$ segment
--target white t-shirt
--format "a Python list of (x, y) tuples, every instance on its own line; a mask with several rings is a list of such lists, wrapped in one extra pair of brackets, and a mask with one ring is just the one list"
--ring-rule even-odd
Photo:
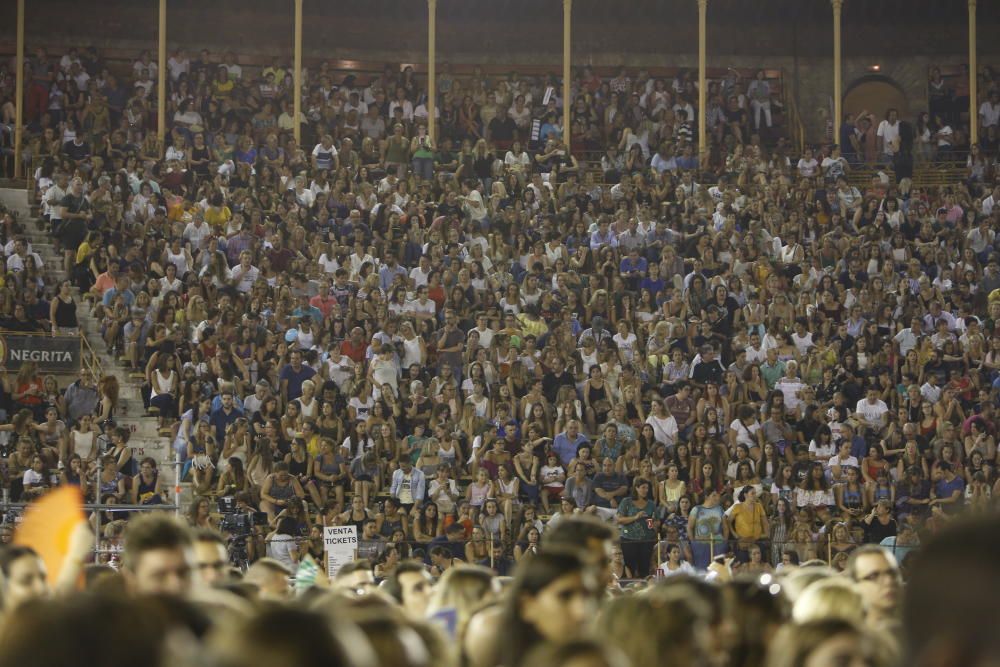
[(760, 348), (756, 349), (749, 345), (745, 348), (747, 357), (746, 358), (748, 363), (757, 364), (763, 363), (766, 359), (766, 354), (767, 348), (765, 345), (761, 344)]
[(239, 281), (236, 286), (237, 291), (245, 294), (250, 292), (259, 275), (259, 270), (252, 265), (244, 271), (242, 265), (238, 265), (232, 269), (232, 278)]
[(685, 561), (681, 561), (677, 569), (673, 570), (668, 568), (668, 563), (666, 562), (661, 563), (658, 567), (658, 573), (661, 573), (665, 577), (680, 575), (695, 575), (695, 570), (692, 565)]
[(781, 391), (784, 397), (784, 402), (787, 410), (791, 411), (795, 409), (803, 402), (797, 393), (808, 386), (798, 378), (788, 378), (787, 376), (779, 379), (775, 384), (775, 388)]
[(428, 299), (425, 303), (421, 304), (418, 298), (406, 301), (403, 311), (406, 312), (410, 312), (418, 314), (423, 313), (434, 315), (436, 312), (436, 303), (432, 300)]
[(505, 166), (515, 172), (525, 171), (530, 164), (530, 158), (527, 153), (522, 150), (520, 154), (516, 155), (511, 151), (507, 152), (504, 159)]
[(673, 415), (669, 415), (665, 418), (659, 418), (653, 415), (649, 415), (645, 422), (653, 427), (655, 440), (669, 446), (675, 444), (679, 431), (678, 425)]
[(832, 440), (825, 445), (819, 445), (816, 440), (812, 440), (809, 445), (809, 451), (816, 459), (828, 459), (836, 453), (836, 446), (833, 444)]
[(529, 125), (531, 120), (531, 110), (526, 104), (519, 113), (513, 104), (508, 110), (508, 114), (510, 117), (518, 127), (525, 127)]
[(857, 404), (855, 412), (862, 416), (867, 423), (872, 424), (884, 424), (885, 416), (889, 410), (885, 402), (878, 398), (874, 404), (869, 402), (867, 398), (860, 400)]
[(564, 485), (565, 480), (561, 481), (558, 481), (558, 474), (565, 474), (564, 469), (560, 466), (550, 466), (546, 465), (541, 467), (539, 478), (545, 487), (560, 487)]
[(630, 362), (634, 359), (635, 353), (635, 347), (637, 343), (637, 336), (633, 333), (629, 332), (627, 336), (624, 336), (620, 333), (614, 334), (613, 339), (622, 355), (625, 362)]
[(273, 558), (287, 567), (293, 569), (297, 567), (296, 563), (291, 554), (296, 551), (295, 537), (285, 534), (275, 535), (267, 545), (267, 556)]
[(829, 459), (824, 467), (825, 469), (829, 469), (835, 466), (860, 468), (859, 463), (857, 458), (850, 455), (842, 459), (839, 454), (833, 456)]
[(816, 175), (819, 164), (813, 157), (808, 160), (801, 158), (797, 164), (797, 168), (801, 176), (806, 177), (812, 177)]
[(999, 124), (1000, 122), (1000, 104), (994, 105), (987, 101), (982, 103), (979, 109), (979, 114), (983, 119), (983, 128)]
[(760, 423), (756, 421), (752, 424), (748, 426), (744, 424), (738, 417), (731, 422), (729, 428), (736, 433), (736, 440), (737, 444), (743, 444), (750, 448), (759, 445), (756, 436), (761, 427)]
[(328, 274), (333, 274), (341, 267), (335, 256), (329, 257), (324, 253), (319, 257), (318, 263), (321, 269)]
[(877, 131), (877, 136), (883, 138), (883, 152), (888, 155), (893, 155), (895, 152), (894, 143), (899, 137), (899, 120), (894, 124), (890, 124), (887, 120), (883, 120), (879, 125)]
[(417, 288), (427, 285), (430, 271), (425, 272), (418, 266), (412, 269), (409, 274), (409, 278), (414, 281), (414, 287)]
[(341, 355), (339, 359), (335, 361), (329, 357), (326, 362), (327, 370), (327, 376), (336, 383), (339, 388), (343, 391), (346, 386), (347, 381), (353, 377), (354, 373), (353, 371), (354, 363), (350, 358), (345, 355)]
[(798, 352), (802, 356), (804, 356), (810, 347), (814, 345), (811, 332), (806, 332), (806, 335), (800, 337), (798, 334), (793, 332), (791, 335), (792, 340)]

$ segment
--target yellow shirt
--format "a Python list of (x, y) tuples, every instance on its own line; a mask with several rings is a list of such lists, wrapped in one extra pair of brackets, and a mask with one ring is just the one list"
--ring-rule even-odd
[(218, 227), (226, 225), (232, 217), (231, 210), (226, 206), (221, 207), (219, 210), (211, 206), (205, 211), (204, 218), (205, 222), (215, 227)]
[(81, 264), (88, 258), (92, 251), (90, 244), (85, 241), (78, 246), (78, 249), (76, 255), (75, 262), (77, 265)]
[(309, 455), (315, 460), (321, 455), (320, 448), (320, 438), (318, 434), (314, 434), (306, 443), (306, 449)]
[(212, 83), (215, 97), (227, 97), (231, 94), (234, 87), (234, 82), (230, 80), (221, 83), (216, 80)]
[(518, 317), (522, 330), (526, 334), (534, 335), (536, 339), (548, 332), (548, 328), (544, 320), (540, 319), (536, 320), (532, 320), (522, 313)]
[(260, 77), (265, 78), (268, 73), (274, 74), (274, 79), (275, 85), (280, 85), (284, 80), (286, 73), (284, 69), (280, 67), (266, 67), (262, 72)]
[(761, 520), (763, 516), (764, 510), (756, 500), (752, 505), (748, 503), (739, 503), (732, 509), (731, 518), (735, 534), (741, 539), (757, 540), (764, 537)]

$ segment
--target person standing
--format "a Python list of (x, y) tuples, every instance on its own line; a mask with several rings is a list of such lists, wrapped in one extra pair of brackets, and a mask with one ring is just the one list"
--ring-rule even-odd
[(694, 565), (697, 569), (702, 570), (706, 569), (715, 555), (721, 550), (725, 554), (724, 543), (729, 537), (729, 526), (724, 517), (724, 512), (720, 503), (721, 498), (718, 491), (711, 489), (706, 495), (702, 504), (694, 507), (690, 510), (687, 531), (689, 541), (691, 545)]
[(769, 535), (769, 525), (766, 515), (766, 511), (757, 497), (757, 493), (753, 486), (748, 485), (743, 487), (738, 496), (739, 502), (733, 506), (729, 518), (732, 533), (737, 541), (736, 555), (740, 562), (749, 562), (749, 550), (754, 544), (758, 544)]

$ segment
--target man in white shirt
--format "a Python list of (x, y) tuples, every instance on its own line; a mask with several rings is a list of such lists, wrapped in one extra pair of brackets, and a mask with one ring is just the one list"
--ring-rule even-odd
[(368, 111), (368, 105), (361, 101), (358, 92), (351, 92), (349, 96), (348, 102), (344, 104), (343, 111), (344, 115), (346, 116), (348, 112), (352, 110), (356, 111), (359, 118), (365, 115)]
[(389, 103), (389, 117), (392, 118), (396, 108), (400, 108), (402, 111), (403, 119), (409, 122), (412, 122), (414, 113), (412, 104), (409, 100), (397, 98)]
[(238, 292), (245, 294), (249, 293), (260, 274), (258, 269), (252, 265), (252, 253), (248, 250), (244, 250), (240, 255), (240, 263), (232, 269), (231, 276), (231, 280)]
[(998, 125), (1000, 122), (1000, 92), (992, 91), (987, 101), (983, 102), (979, 109), (979, 118), (983, 132), (989, 127)]
[(899, 351), (901, 357), (905, 357), (908, 352), (916, 347), (920, 339), (923, 335), (921, 318), (915, 316), (911, 321), (911, 326), (900, 331), (894, 336), (893, 341), (897, 344)]
[(11, 254), (7, 258), (7, 270), (16, 273), (24, 270), (26, 261), (28, 257), (32, 257), (36, 267), (40, 268), (44, 266), (44, 262), (38, 254), (33, 251), (24, 239), (18, 238), (13, 241)]
[(78, 63), (72, 63), (68, 76), (75, 84), (78, 91), (82, 92), (87, 90), (89, 81), (91, 77)]
[(765, 362), (767, 355), (767, 347), (762, 343), (759, 333), (755, 332), (750, 334), (750, 343), (746, 348), (746, 361), (750, 364), (759, 364)]
[(893, 156), (898, 150), (899, 134), (899, 128), (898, 111), (894, 108), (890, 108), (887, 113), (887, 118), (880, 122), (877, 131), (877, 139), (879, 150), (879, 154), (883, 157), (885, 162), (891, 162)]
[(425, 285), (418, 288), (416, 298), (412, 300), (407, 300), (404, 306), (404, 313), (412, 315), (418, 319), (432, 319), (436, 314), (436, 303), (428, 298), (428, 287)]
[(62, 202), (68, 192), (68, 178), (67, 174), (63, 172), (59, 172), (55, 177), (54, 182), (45, 192), (43, 199), (43, 215), (48, 215), (50, 223), (55, 230), (62, 221)]
[(255, 384), (255, 389), (253, 394), (244, 399), (244, 414), (251, 415), (259, 411), (264, 402), (270, 394), (270, 383), (265, 379), (261, 379)]
[(409, 278), (411, 282), (411, 289), (415, 290), (420, 287), (427, 285), (429, 275), (432, 269), (429, 257), (422, 255), (418, 261), (418, 266), (413, 268), (409, 273)]
[(923, 398), (932, 404), (936, 403), (940, 400), (942, 393), (942, 388), (938, 384), (938, 376), (934, 373), (929, 373), (925, 382), (920, 388), (920, 393)]
[(169, 69), (171, 79), (176, 82), (181, 75), (190, 71), (190, 62), (183, 50), (179, 49), (168, 59), (167, 65)]
[(140, 55), (140, 59), (133, 63), (133, 70), (137, 77), (144, 70), (148, 73), (150, 77), (155, 78), (158, 71), (158, 67), (157, 63), (151, 60), (150, 52), (144, 50)]
[(988, 216), (984, 216), (979, 220), (979, 225), (968, 232), (967, 237), (970, 246), (982, 262), (986, 258), (985, 254), (992, 246), (995, 239), (995, 232), (990, 227), (990, 221)]
[(226, 53), (225, 61), (223, 65), (227, 71), (229, 79), (234, 81), (242, 79), (242, 67), (236, 63), (236, 58), (233, 52)]
[(373, 105), (367, 111), (361, 118), (360, 123), (360, 129), (363, 136), (368, 137), (377, 142), (384, 138), (386, 134), (386, 125), (385, 120), (378, 114), (378, 107)]
[(808, 386), (797, 376), (797, 368), (798, 364), (793, 360), (789, 360), (785, 367), (785, 375), (776, 381), (774, 388), (782, 392), (787, 413), (798, 416), (798, 410), (803, 402), (801, 392)]
[(348, 381), (354, 377), (354, 362), (348, 357), (342, 353), (339, 345), (332, 345), (326, 363), (329, 378), (335, 382), (341, 391), (345, 391)]
[(984, 216), (990, 216), (996, 204), (1000, 203), (1000, 186), (996, 186), (992, 191), (991, 194), (982, 200), (982, 206), (981, 211)]
[(887, 416), (889, 409), (885, 403), (878, 396), (878, 390), (873, 387), (869, 387), (866, 398), (862, 399), (857, 403), (856, 410), (856, 415), (861, 424), (865, 426), (872, 431), (879, 434), (885, 429), (887, 422)]
[(200, 210), (194, 214), (191, 222), (187, 224), (181, 236), (191, 244), (192, 249), (200, 249), (206, 244), (207, 240), (211, 235), (212, 231), (209, 225), (205, 224)]
[(808, 321), (803, 318), (796, 319), (795, 330), (791, 336), (792, 341), (798, 352), (800, 357), (804, 357), (809, 349), (814, 346), (812, 332), (808, 331), (806, 326)]
[(471, 334), (473, 330), (477, 332), (479, 336), (479, 346), (489, 350), (491, 346), (495, 332), (488, 326), (488, 319), (485, 313), (479, 313), (476, 318), (476, 326), (474, 329), (470, 329), (469, 334)]

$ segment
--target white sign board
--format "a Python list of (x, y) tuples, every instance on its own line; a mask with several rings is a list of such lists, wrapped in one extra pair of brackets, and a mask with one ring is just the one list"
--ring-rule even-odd
[(549, 101), (553, 97), (555, 90), (553, 86), (548, 86), (545, 91), (542, 102), (542, 106), (547, 106)]
[(325, 526), (324, 531), (324, 549), (327, 559), (327, 574), (332, 579), (344, 564), (355, 560), (358, 543), (357, 526)]

